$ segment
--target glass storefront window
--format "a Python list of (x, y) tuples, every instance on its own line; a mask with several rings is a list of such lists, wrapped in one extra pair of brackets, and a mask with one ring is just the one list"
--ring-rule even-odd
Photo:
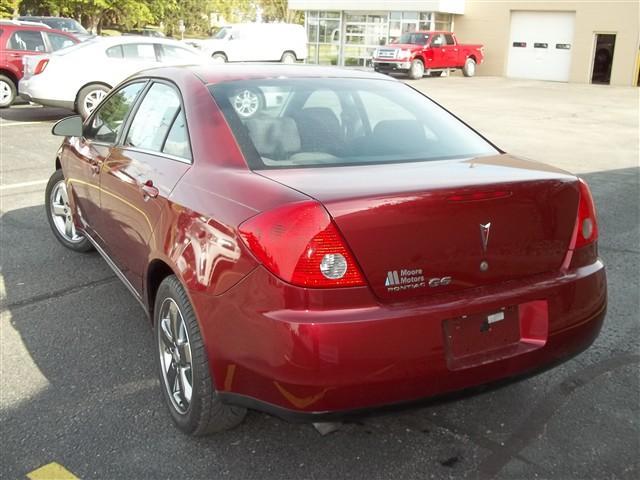
[(451, 22), (452, 18), (451, 14), (435, 13), (435, 30), (447, 31), (451, 31)]
[(366, 15), (359, 15), (347, 14), (345, 17), (345, 21), (348, 22), (357, 22), (362, 23), (366, 22)]
[(311, 20), (308, 21), (307, 26), (307, 34), (308, 42), (311, 43), (317, 43), (318, 39), (319, 26), (318, 23), (317, 18), (315, 21)]
[(337, 45), (333, 45), (320, 44), (318, 47), (318, 64), (323, 65), (338, 65), (338, 58), (339, 48)]
[[(309, 42), (308, 62), (332, 65), (365, 66), (370, 63), (371, 56), (375, 48), (397, 40), (403, 33), (419, 31), (441, 30), (451, 31), (452, 14), (425, 12), (355, 12), (307, 11), (306, 16), (307, 33)], [(342, 44), (342, 61), (339, 59)], [(340, 19), (344, 18), (344, 26)]]
[(307, 62), (310, 63), (317, 63), (317, 57), (318, 47), (316, 43), (309, 43), (308, 47)]
[(424, 31), (431, 30), (432, 13), (428, 12), (421, 12), (420, 15), (419, 25), (419, 29), (420, 31)]
[(319, 43), (335, 43), (339, 42), (340, 23), (339, 20), (330, 20), (320, 19), (319, 24)]
[(369, 66), (372, 55), (375, 48), (366, 47), (344, 46), (344, 66)]

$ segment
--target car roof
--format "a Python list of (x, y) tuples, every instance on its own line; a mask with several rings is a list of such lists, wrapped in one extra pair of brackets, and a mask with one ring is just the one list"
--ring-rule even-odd
[(20, 23), (15, 23), (11, 21), (0, 21), (0, 25), (3, 29), (8, 31), (15, 30), (26, 30), (43, 31), (48, 33), (52, 33), (59, 34), (76, 39), (75, 35), (69, 32), (51, 28), (51, 27), (44, 25), (43, 26), (37, 25), (32, 25)]
[(39, 15), (23, 15), (17, 18), (20, 19), (30, 19), (34, 18), (41, 19), (58, 19), (71, 20), (75, 20), (74, 18), (68, 17), (53, 16)]
[(178, 69), (188, 69), (206, 84), (215, 84), (235, 81), (282, 78), (339, 78), (380, 79), (395, 81), (393, 78), (380, 74), (357, 69), (312, 65), (295, 65), (267, 63), (263, 64), (218, 64), (217, 63), (193, 65), (182, 67), (167, 67), (150, 69), (140, 73), (147, 76), (156, 74), (162, 76), (171, 76), (172, 72)]
[(163, 37), (153, 37), (138, 35), (140, 36), (132, 35), (121, 35), (117, 36), (95, 37), (88, 41), (92, 42), (92, 45), (103, 45), (108, 46), (121, 44), (138, 43), (162, 43), (172, 45), (177, 45), (182, 46), (188, 49), (193, 48), (188, 45), (177, 40)]

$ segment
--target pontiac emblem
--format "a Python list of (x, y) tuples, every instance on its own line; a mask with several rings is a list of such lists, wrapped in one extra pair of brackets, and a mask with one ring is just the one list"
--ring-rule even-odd
[(487, 251), (490, 231), (491, 224), (490, 222), (485, 224), (480, 224), (480, 230), (481, 240), (483, 252), (486, 256)]

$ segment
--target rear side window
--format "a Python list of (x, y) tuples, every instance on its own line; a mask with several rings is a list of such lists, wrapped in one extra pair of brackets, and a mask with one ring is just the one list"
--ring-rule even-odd
[(125, 146), (158, 152), (162, 152), (185, 158), (190, 158), (184, 118), (181, 114), (181, 105), (179, 95), (175, 89), (163, 83), (155, 83), (148, 91), (136, 112), (127, 136)]
[(39, 31), (29, 30), (19, 30), (14, 32), (9, 41), (8, 45), (9, 49), (25, 51), (46, 52), (46, 49), (42, 35)]
[(46, 32), (51, 45), (53, 51), (56, 51), (74, 45), (74, 42), (69, 38), (63, 35), (52, 33)]
[(199, 58), (198, 55), (193, 52), (189, 50), (171, 45), (167, 45), (159, 44), (159, 52), (161, 61), (166, 62), (194, 62), (200, 59)]
[(452, 35), (448, 34), (445, 34), (445, 38), (447, 46), (448, 45), (455, 45), (455, 42)]
[(155, 51), (154, 44), (149, 43), (147, 44), (123, 44), (122, 47), (124, 58), (127, 59), (149, 61), (155, 62), (157, 60)]
[(191, 154), (185, 117), (183, 111), (180, 110), (169, 132), (162, 151), (167, 154), (187, 159), (192, 159)]
[(119, 45), (108, 48), (106, 51), (106, 55), (111, 58), (123, 58), (123, 55), (122, 46)]
[(107, 99), (100, 103), (89, 125), (85, 127), (84, 136), (87, 139), (111, 144), (116, 142), (118, 135), (122, 129), (126, 118), (138, 95), (144, 86), (145, 82), (137, 82), (126, 86), (122, 88), (116, 93)]
[[(449, 113), (418, 92), (403, 83), (385, 80), (349, 78), (285, 78), (229, 82), (210, 86), (210, 90), (221, 109), (251, 169), (361, 165), (406, 162), (419, 162), (457, 158), (470, 158), (499, 153), (492, 145)], [(287, 99), (283, 105), (277, 101), (281, 96)]]

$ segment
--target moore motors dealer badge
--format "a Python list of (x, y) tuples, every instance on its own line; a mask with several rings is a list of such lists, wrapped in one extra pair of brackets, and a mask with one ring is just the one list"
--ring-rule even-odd
[(422, 269), (403, 269), (399, 270), (387, 271), (387, 277), (385, 281), (385, 285), (390, 292), (401, 291), (419, 288), (424, 288), (427, 284)]

